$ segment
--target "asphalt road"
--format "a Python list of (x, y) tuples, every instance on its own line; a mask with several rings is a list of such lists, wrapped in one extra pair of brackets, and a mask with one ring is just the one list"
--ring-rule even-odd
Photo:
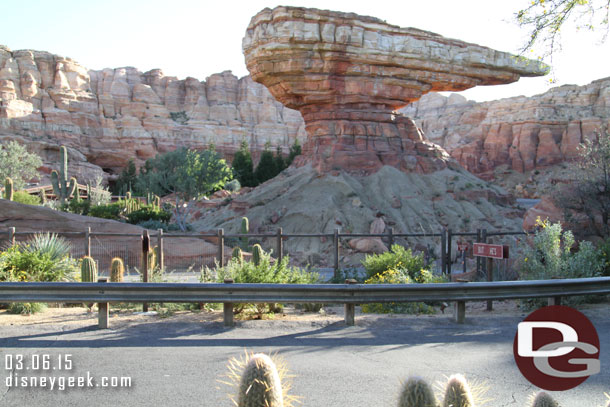
[[(187, 323), (153, 317), (143, 322), (105, 330), (71, 325), (69, 320), (62, 323), (0, 327), (0, 378), (0, 406), (215, 406), (232, 406), (227, 394), (233, 390), (217, 380), (225, 373), (228, 359), (248, 351), (276, 352), (285, 359), (294, 377), (291, 393), (302, 397), (302, 406), (395, 406), (401, 380), (411, 375), (422, 376), (435, 383), (454, 373), (463, 373), (469, 380), (487, 385), (488, 406), (525, 406), (528, 397), (535, 389), (522, 377), (515, 364), (512, 353), (512, 343), (516, 328), (523, 316), (485, 316), (469, 319), (465, 325), (456, 325), (445, 314), (441, 316), (358, 318), (355, 328), (336, 321), (246, 321), (231, 329), (224, 328), (219, 322)], [(62, 391), (37, 388), (6, 387), (6, 378), (10, 372), (5, 365), (9, 359), (15, 361), (18, 355), (24, 355), (25, 364), (33, 368), (33, 354), (49, 355), (53, 368), (48, 374), (53, 376), (90, 375), (98, 380), (102, 376), (131, 376), (131, 388), (73, 388)], [(601, 373), (590, 377), (585, 383), (574, 389), (553, 394), (563, 407), (599, 407), (606, 399), (603, 393), (610, 391), (610, 315), (607, 309), (586, 313), (597, 328), (601, 343)], [(72, 370), (58, 370), (58, 358), (69, 354), (73, 364)], [(21, 370), (20, 375), (28, 375), (30, 370)], [(36, 375), (47, 374), (37, 370)]]

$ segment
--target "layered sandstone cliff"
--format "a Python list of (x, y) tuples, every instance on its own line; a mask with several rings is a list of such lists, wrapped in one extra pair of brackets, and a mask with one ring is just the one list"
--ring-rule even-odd
[(70, 170), (85, 181), (101, 174), (102, 168), (108, 173), (118, 173), (132, 157), (139, 164), (157, 153), (172, 150), (179, 146), (202, 148), (214, 142), (217, 149), (229, 156), (237, 149), (242, 140), (248, 141), (255, 154), (268, 142), (287, 151), (296, 138), (304, 139), (303, 121), (299, 113), (284, 107), (273, 98), (265, 88), (246, 77), (239, 79), (228, 71), (212, 75), (203, 82), (191, 77), (183, 80), (163, 75), (162, 70), (152, 70), (144, 73), (130, 67), (98, 71), (88, 70), (71, 59), (41, 51), (23, 50), (16, 52), (0, 45), (0, 142), (14, 138), (42, 156), (48, 173), (58, 161), (60, 143), (69, 147)]
[(550, 89), (545, 93), (531, 97), (522, 96), (481, 103), (469, 101), (457, 93), (447, 97), (437, 94), (429, 94), (400, 111), (404, 114), (412, 117), (430, 140), (442, 146), (468, 170), (484, 177), (491, 177), (493, 170), (502, 165), (519, 172), (526, 172), (538, 168), (543, 168), (575, 158), (578, 154), (577, 146), (588, 138), (594, 137), (600, 129), (610, 124), (610, 77), (592, 82), (585, 86), (567, 85)]

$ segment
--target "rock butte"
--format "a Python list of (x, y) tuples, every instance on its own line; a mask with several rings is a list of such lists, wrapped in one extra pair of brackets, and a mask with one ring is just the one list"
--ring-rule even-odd
[(305, 155), (295, 163), (301, 165), (309, 161), (320, 171), (339, 169), (369, 173), (375, 172), (385, 165), (391, 165), (407, 172), (432, 172), (446, 167), (448, 158), (442, 149), (426, 141), (412, 121), (393, 112), (431, 91), (460, 91), (479, 85), (494, 85), (514, 82), (522, 76), (538, 76), (546, 74), (546, 67), (541, 63), (413, 28), (402, 28), (388, 24), (378, 19), (349, 13), (290, 7), (278, 7), (272, 10), (264, 9), (251, 19), (242, 44), (247, 66), (254, 80), (266, 86), (274, 97), (286, 106), (300, 111), (305, 121), (308, 138), (303, 150)]

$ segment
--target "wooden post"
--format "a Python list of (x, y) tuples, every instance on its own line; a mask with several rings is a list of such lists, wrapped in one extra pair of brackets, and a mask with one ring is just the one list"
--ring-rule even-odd
[[(487, 273), (488, 281), (491, 282), (493, 281), (493, 260), (490, 256), (490, 258), (487, 258)], [(492, 311), (493, 309), (493, 301), (488, 299), (487, 304), (487, 311)]]
[[(98, 328), (103, 329), (109, 329), (109, 306), (108, 302), (102, 302), (98, 304)], [(107, 283), (107, 278), (98, 278), (97, 283)]]
[[(233, 327), (234, 325), (233, 303), (223, 303), (223, 312), (224, 326), (227, 327)], [(225, 284), (230, 284), (235, 283), (233, 279), (226, 278), (224, 281)]]
[(218, 238), (218, 263), (220, 267), (224, 267), (225, 263), (224, 262), (224, 229), (220, 228), (219, 228), (217, 232)]
[(90, 236), (91, 232), (91, 228), (87, 226), (87, 230), (85, 232), (85, 252), (86, 256), (91, 256), (91, 238)]
[[(481, 271), (481, 258), (478, 256), (476, 256), (476, 273), (477, 277), (480, 275)], [(476, 243), (481, 243), (482, 236), (482, 229), (478, 228), (480, 229), (477, 229)]]
[(277, 261), (281, 263), (281, 262), (283, 258), (283, 246), (282, 235), (283, 231), (281, 227), (277, 229)]
[(158, 232), (157, 236), (158, 256), (157, 262), (159, 265), (161, 271), (165, 270), (164, 259), (164, 246), (163, 233), (163, 229), (158, 229), (157, 232)]
[(334, 258), (334, 273), (335, 277), (337, 277), (339, 270), (339, 229), (335, 229), (334, 232), (333, 240)]
[[(143, 283), (147, 283), (149, 279), (149, 274), (148, 253), (150, 250), (150, 238), (148, 230), (144, 229), (142, 236), (142, 269)], [(148, 312), (148, 303), (144, 302), (143, 305), (143, 312)]]
[(393, 227), (389, 227), (388, 230), (388, 240), (390, 251), (393, 244), (394, 246), (394, 234)]
[(452, 229), (448, 229), (447, 232), (447, 272), (450, 277), (452, 273), (452, 261), (451, 257), (452, 249)]
[(467, 250), (464, 250), (462, 253), (463, 269), (463, 273), (466, 273), (467, 271), (467, 266), (466, 261), (467, 263), (467, 258), (466, 253), (467, 255)]
[[(454, 318), (455, 322), (459, 324), (463, 324), (465, 321), (465, 301), (461, 301), (459, 300), (454, 303)], [(458, 279), (457, 282), (460, 283), (468, 283), (468, 280)]]
[[(481, 229), (481, 238), (480, 242), (485, 243), (487, 243), (487, 230), (485, 229)], [(487, 271), (487, 266), (486, 262), (481, 259), (480, 264), (482, 273), (485, 274)]]
[(447, 233), (446, 229), (443, 228), (441, 232), (441, 269), (443, 274), (447, 274), (447, 258), (446, 254), (447, 242), (446, 233)]
[(550, 306), (557, 305), (561, 305), (561, 296), (556, 296), (552, 297), (549, 297), (548, 300), (548, 305)]
[[(354, 326), (355, 324), (355, 304), (353, 303), (346, 303), (345, 306), (345, 315), (344, 319), (347, 326)], [(357, 284), (357, 281), (354, 279), (348, 279), (344, 282), (349, 285), (353, 284)]]
[(16, 228), (14, 227), (10, 227), (8, 230), (8, 236), (9, 244), (10, 246), (14, 246), (16, 242), (15, 241)]

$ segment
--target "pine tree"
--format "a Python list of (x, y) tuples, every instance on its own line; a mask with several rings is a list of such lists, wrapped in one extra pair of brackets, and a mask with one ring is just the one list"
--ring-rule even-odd
[(277, 145), (276, 152), (274, 159), (275, 164), (277, 173), (275, 175), (279, 174), (282, 171), (287, 167), (286, 162), (283, 156), (282, 155), (281, 147)]
[(269, 142), (265, 144), (265, 148), (261, 155), (260, 161), (259, 162), (254, 173), (254, 175), (258, 183), (262, 183), (272, 178), (280, 172), (277, 169), (276, 164), (273, 153), (270, 150), (270, 144)]
[(239, 181), (242, 186), (253, 187), (257, 185), (254, 175), (253, 163), (248, 144), (244, 139), (240, 145), (239, 150), (235, 154), (232, 162), (232, 166), (235, 176)]
[(289, 156), (286, 160), (286, 167), (290, 166), (292, 163), (295, 157), (301, 155), (302, 153), (301, 145), (296, 137), (295, 140), (293, 144), (290, 148)]

